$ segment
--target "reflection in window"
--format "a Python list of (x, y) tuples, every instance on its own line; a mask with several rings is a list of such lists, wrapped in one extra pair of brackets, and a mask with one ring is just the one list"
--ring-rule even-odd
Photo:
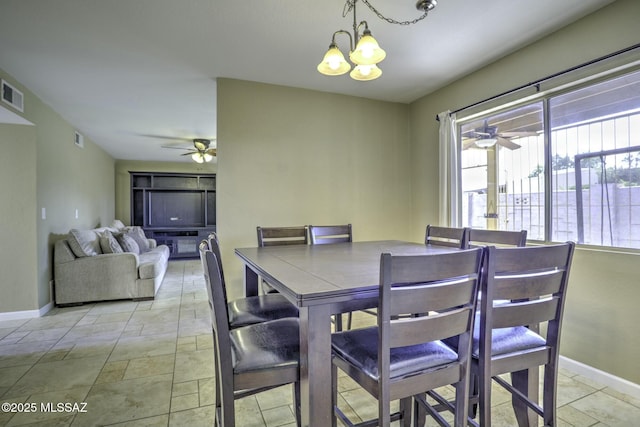
[(527, 229), (529, 239), (544, 239), (544, 215), (545, 209), (544, 186), (544, 140), (542, 120), (542, 103), (536, 103), (467, 123), (460, 127), (462, 152), (461, 157), (462, 171), (461, 169), (463, 226), (486, 229), (509, 230)]

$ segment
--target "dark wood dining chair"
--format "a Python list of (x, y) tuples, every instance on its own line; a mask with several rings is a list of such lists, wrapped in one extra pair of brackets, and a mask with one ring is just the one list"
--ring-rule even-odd
[(455, 247), (462, 249), (468, 248), (468, 228), (444, 227), (439, 226), (427, 225), (425, 236), (425, 244), (442, 246)]
[(257, 226), (257, 239), (259, 247), (289, 245), (308, 244), (308, 226), (278, 227), (265, 227)]
[(468, 243), (470, 247), (491, 245), (508, 246), (522, 247), (526, 246), (527, 230), (516, 231), (496, 230), (492, 230), (469, 228), (468, 235)]
[[(327, 244), (345, 243), (353, 241), (352, 228), (352, 224), (347, 224), (343, 225), (326, 225), (318, 226), (310, 225), (309, 228), (310, 241), (312, 245)], [(335, 326), (336, 330), (343, 330), (342, 315), (337, 313), (334, 317)], [(347, 329), (351, 329), (353, 316), (352, 312), (347, 312)]]
[[(431, 255), (409, 256), (396, 256), (386, 253), (381, 255), (378, 318), (377, 326), (334, 333), (332, 337), (333, 365), (334, 413), (348, 425), (350, 421), (336, 405), (336, 392), (337, 366), (378, 400), (378, 419), (363, 424), (389, 426), (391, 420), (402, 419), (402, 426), (411, 426), (411, 403), (413, 398), (420, 402), (416, 421), (423, 421), (427, 412), (437, 420), (444, 422), (443, 417), (431, 407), (424, 397), (427, 392), (432, 396), (440, 396), (432, 390), (447, 385), (454, 385), (456, 395), (454, 409), (455, 426), (460, 427), (466, 425), (467, 415), (471, 340), (483, 248)], [(441, 341), (450, 337), (456, 337), (460, 344), (455, 351)], [(391, 400), (400, 400), (400, 412), (392, 415), (389, 410)]]
[(220, 263), (213, 251), (204, 250), (202, 254), (205, 280), (211, 296), (210, 303), (214, 344), (215, 381), (216, 387), (214, 425), (221, 427), (235, 427), (235, 413), (234, 404), (235, 400), (287, 384), (293, 384), (297, 426), (300, 426), (299, 343), (299, 323), (297, 318), (288, 318), (269, 321), (232, 329), (229, 320), (223, 280), (219, 267)]
[[(481, 287), (480, 313), (473, 339), (472, 375), (477, 377), (479, 385), (479, 396), (473, 396), (479, 400), (479, 425), (491, 427), (491, 391), (492, 379), (512, 394), (512, 404), (520, 427), (529, 426), (530, 418), (542, 417), (545, 426), (556, 427), (556, 408), (559, 347), (567, 284), (575, 245), (569, 242), (564, 244), (510, 248), (486, 247)], [(544, 366), (542, 394), (543, 404), (538, 405), (538, 366)], [(499, 375), (511, 373), (511, 384)], [(546, 324), (545, 333), (539, 333), (539, 324)]]
[[(309, 241), (308, 236), (308, 226), (278, 227), (265, 227), (257, 226), (257, 237), (258, 247), (278, 246), (289, 245), (307, 245)], [(277, 293), (277, 291), (264, 280), (262, 280), (262, 287), (263, 293)]]
[[(228, 302), (229, 325), (232, 329), (248, 325), (276, 319), (298, 316), (298, 308), (287, 300), (284, 296), (277, 294), (266, 294), (235, 299)], [(220, 270), (222, 287), (225, 298), (227, 301), (226, 287), (220, 253), (220, 246), (216, 233), (211, 233), (207, 241), (200, 245), (200, 253), (202, 258), (203, 251), (210, 250), (216, 255), (216, 259), (219, 264), (218, 269)]]
[(352, 226), (350, 223), (345, 225), (328, 225), (318, 226), (310, 225), (309, 228), (310, 240), (311, 244), (330, 244), (337, 243), (352, 242)]

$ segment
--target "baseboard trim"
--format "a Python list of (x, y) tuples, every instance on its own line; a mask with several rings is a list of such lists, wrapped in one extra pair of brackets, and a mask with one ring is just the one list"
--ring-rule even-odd
[(640, 399), (640, 385), (590, 366), (563, 356), (560, 356), (559, 361), (560, 367), (605, 385), (617, 391), (628, 395), (636, 399)]
[(42, 317), (54, 307), (54, 303), (51, 302), (37, 310), (31, 310), (8, 312), (0, 313), (0, 321), (15, 320), (27, 319), (34, 318)]

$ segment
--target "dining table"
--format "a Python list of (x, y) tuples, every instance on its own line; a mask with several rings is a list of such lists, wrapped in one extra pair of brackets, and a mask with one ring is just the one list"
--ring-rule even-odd
[(299, 308), (301, 426), (327, 427), (332, 425), (331, 315), (377, 307), (380, 271), (380, 259), (382, 252), (394, 255), (425, 255), (456, 251), (458, 248), (395, 240), (382, 240), (319, 245), (292, 245), (240, 248), (234, 250), (244, 264), (245, 295), (250, 296), (258, 294), (259, 281), (263, 279)]

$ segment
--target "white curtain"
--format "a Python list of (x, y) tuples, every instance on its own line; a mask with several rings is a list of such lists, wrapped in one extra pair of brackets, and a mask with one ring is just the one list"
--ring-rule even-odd
[(460, 153), (457, 146), (456, 118), (454, 113), (446, 111), (438, 115), (440, 125), (439, 132), (439, 190), (440, 194), (439, 201), (439, 224), (443, 226), (458, 227), (460, 214)]

